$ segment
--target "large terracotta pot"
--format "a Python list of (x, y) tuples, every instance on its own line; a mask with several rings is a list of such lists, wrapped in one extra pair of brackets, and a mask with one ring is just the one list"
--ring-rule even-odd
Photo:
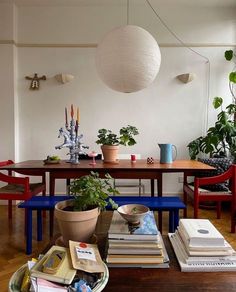
[(95, 231), (97, 220), (100, 213), (99, 208), (95, 208), (91, 210), (85, 211), (68, 211), (63, 209), (69, 206), (73, 206), (74, 200), (69, 200), (58, 202), (55, 206), (55, 217), (57, 218), (59, 226), (63, 238), (63, 242), (68, 248), (69, 244), (69, 240), (85, 242), (89, 243)]
[(106, 163), (117, 163), (118, 161), (118, 155), (119, 147), (117, 144), (116, 146), (112, 145), (102, 145), (101, 148), (103, 155), (105, 164)]

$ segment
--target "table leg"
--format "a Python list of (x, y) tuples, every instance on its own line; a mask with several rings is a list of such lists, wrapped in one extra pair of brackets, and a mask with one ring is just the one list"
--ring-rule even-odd
[(50, 184), (49, 188), (50, 190), (49, 194), (50, 196), (54, 196), (55, 192), (55, 179), (50, 171), (49, 182), (49, 186)]
[(28, 255), (32, 253), (32, 209), (28, 208), (27, 211), (27, 224), (26, 241), (26, 254)]
[(155, 180), (153, 179), (150, 180), (151, 186), (151, 197), (154, 197), (155, 194), (154, 185)]
[(160, 172), (159, 177), (157, 180), (157, 185), (158, 197), (162, 197), (162, 187), (163, 189), (162, 182), (162, 172), (161, 174)]
[(38, 241), (42, 241), (42, 212), (41, 210), (37, 210), (37, 239)]

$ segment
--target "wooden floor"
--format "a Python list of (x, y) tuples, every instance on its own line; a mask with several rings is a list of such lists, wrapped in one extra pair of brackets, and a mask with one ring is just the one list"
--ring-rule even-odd
[[(12, 222), (8, 222), (7, 217), (7, 206), (0, 206), (0, 266), (1, 264), (0, 273), (0, 292), (8, 291), (8, 283), (11, 276), (20, 266), (27, 262), (27, 260), (37, 256), (40, 253), (47, 247), (50, 240), (48, 233), (48, 218), (45, 218), (44, 223), (44, 233), (42, 242), (36, 242), (36, 230), (34, 231), (33, 238), (33, 253), (30, 257), (25, 255), (24, 219), (24, 211), (16, 207), (14, 210)], [(229, 208), (226, 206), (223, 210), (222, 219), (218, 220), (216, 219), (216, 214), (214, 210), (200, 209), (200, 218), (210, 219), (211, 221), (225, 237), (236, 250), (236, 235), (230, 233), (230, 223)], [(163, 227), (163, 234), (167, 234), (167, 217), (164, 212)], [(188, 217), (191, 217), (193, 210), (191, 204), (188, 207)], [(59, 233), (57, 224), (55, 222), (55, 234)], [(33, 226), (36, 226), (36, 221), (34, 217)]]

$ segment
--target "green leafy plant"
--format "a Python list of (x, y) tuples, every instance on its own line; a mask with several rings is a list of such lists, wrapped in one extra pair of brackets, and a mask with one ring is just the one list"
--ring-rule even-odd
[(93, 208), (98, 207), (102, 210), (104, 210), (106, 206), (110, 203), (113, 209), (117, 209), (117, 204), (111, 199), (109, 199), (110, 194), (111, 195), (119, 194), (119, 191), (113, 187), (114, 183), (112, 182), (113, 178), (108, 174), (106, 174), (104, 179), (99, 177), (99, 174), (95, 172), (92, 172), (88, 175), (86, 175), (72, 181), (69, 187), (71, 195), (74, 197), (75, 201), (74, 207), (74, 211), (82, 211), (89, 210)]
[(118, 135), (113, 133), (111, 130), (105, 129), (99, 129), (98, 134), (98, 139), (96, 142), (97, 144), (108, 145), (118, 145), (131, 146), (135, 144), (136, 144), (136, 142), (133, 136), (138, 135), (139, 133), (137, 128), (133, 126), (128, 125), (127, 127), (122, 127), (119, 132), (119, 137)]
[[(187, 146), (189, 150), (189, 154), (191, 159), (195, 159), (199, 153), (203, 153), (208, 154), (212, 157), (223, 156), (227, 156), (228, 152), (236, 159), (236, 99), (234, 91), (234, 87), (236, 82), (236, 72), (232, 71), (229, 75), (229, 86), (232, 97), (232, 103), (225, 107), (225, 111), (222, 106), (223, 104), (223, 98), (219, 97), (215, 97), (213, 101), (213, 107), (216, 109), (221, 109), (220, 113), (217, 116), (217, 120), (214, 126), (209, 128), (205, 136), (201, 136), (194, 140), (190, 142)], [(231, 50), (225, 52), (225, 59), (230, 62), (235, 56), (234, 52)]]

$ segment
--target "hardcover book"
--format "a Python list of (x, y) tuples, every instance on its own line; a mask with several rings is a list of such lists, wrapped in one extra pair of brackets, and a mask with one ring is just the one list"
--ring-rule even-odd
[(169, 266), (169, 259), (162, 237), (160, 233), (159, 235), (159, 243), (161, 247), (160, 252), (161, 250), (161, 255), (157, 256), (158, 255), (147, 255), (149, 254), (137, 255), (135, 256), (130, 254), (112, 255), (112, 254), (107, 256), (107, 265), (110, 267), (129, 267), (150, 268), (168, 268)]
[(224, 238), (222, 235), (214, 226), (209, 220), (205, 219), (180, 219), (179, 224), (179, 230), (183, 233), (187, 240), (189, 246), (224, 246)]
[(162, 249), (156, 249), (158, 248), (150, 249), (145, 249), (139, 248), (141, 249), (128, 248), (124, 249), (126, 248), (119, 249), (121, 248), (109, 248), (108, 250), (108, 254), (119, 254), (140, 255), (162, 255)]
[(236, 262), (233, 261), (229, 262), (225, 262), (220, 260), (205, 262), (201, 262), (201, 261), (194, 263), (186, 263), (185, 257), (181, 249), (177, 243), (174, 234), (169, 233), (168, 235), (172, 245), (179, 264), (182, 272), (209, 272), (232, 271), (236, 271)]
[(132, 225), (129, 225), (127, 221), (121, 217), (121, 215), (116, 211), (114, 211), (110, 227), (108, 233), (108, 237), (109, 239), (130, 240), (152, 240), (156, 241), (157, 240), (158, 232), (157, 226), (156, 224), (154, 215), (152, 211), (149, 211), (145, 216), (140, 224), (136, 226)]
[(234, 261), (236, 262), (236, 256), (235, 252), (232, 248), (232, 246), (230, 250), (214, 250), (212, 249), (208, 251), (203, 247), (202, 251), (199, 250), (193, 253), (194, 254), (189, 253), (180, 236), (178, 232), (177, 230), (172, 236), (183, 255), (185, 259), (186, 263), (207, 262), (213, 262), (220, 261), (224, 262), (229, 261), (229, 262)]
[(123, 255), (108, 255), (106, 260), (107, 262), (107, 263), (130, 264), (149, 264), (153, 263), (154, 264), (163, 263), (164, 261), (164, 260), (163, 256), (159, 256), (151, 255), (150, 256), (144, 255), (130, 256), (132, 255), (127, 256)]
[[(30, 271), (30, 275), (33, 277), (40, 278), (59, 283), (66, 284), (70, 284), (74, 278), (76, 273), (76, 271), (72, 266), (69, 249), (67, 248), (62, 247), (58, 246), (52, 246), (46, 254), (34, 265)], [(66, 255), (62, 263), (55, 274), (50, 274), (43, 272), (43, 265), (44, 263), (52, 253), (54, 250), (66, 251)]]
[(224, 245), (220, 246), (210, 245), (206, 246), (206, 245), (193, 246), (189, 246), (189, 244), (185, 234), (184, 234), (180, 228), (179, 227), (175, 234), (179, 237), (185, 248), (187, 253), (191, 256), (196, 255), (196, 256), (203, 255), (223, 255), (221, 256), (227, 255), (231, 255), (235, 252), (234, 251), (229, 243), (225, 240), (224, 241)]

